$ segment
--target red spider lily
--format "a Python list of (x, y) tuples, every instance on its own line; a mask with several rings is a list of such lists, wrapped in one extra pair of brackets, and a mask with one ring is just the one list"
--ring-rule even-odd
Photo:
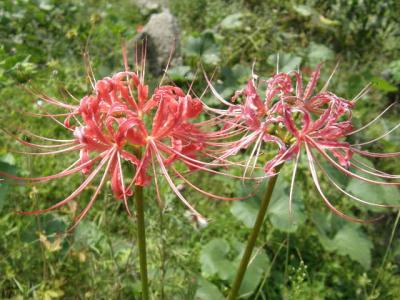
[[(87, 205), (77, 217), (75, 225), (85, 216), (94, 203), (98, 194), (106, 181), (110, 177), (111, 188), (116, 199), (122, 199), (129, 215), (128, 197), (133, 194), (132, 185), (145, 186), (154, 180), (159, 201), (160, 197), (157, 179), (157, 172), (161, 173), (173, 191), (191, 212), (200, 225), (204, 225), (206, 221), (187, 201), (173, 182), (173, 177), (178, 177), (190, 186), (208, 196), (226, 200), (239, 200), (244, 198), (230, 198), (214, 195), (197, 187), (173, 166), (173, 162), (180, 161), (186, 164), (190, 171), (200, 169), (219, 174), (230, 175), (211, 168), (218, 167), (226, 167), (228, 164), (222, 160), (216, 161), (215, 157), (225, 145), (217, 141), (231, 135), (223, 131), (209, 132), (205, 130), (215, 125), (210, 121), (196, 123), (192, 122), (203, 110), (202, 102), (197, 98), (193, 98), (178, 87), (160, 84), (151, 95), (148, 87), (144, 82), (144, 72), (129, 70), (124, 50), (125, 71), (97, 81), (92, 77), (93, 92), (80, 100), (78, 105), (67, 104), (46, 95), (38, 94), (43, 101), (68, 111), (66, 113), (56, 114), (45, 113), (35, 115), (50, 118), (71, 132), (73, 139), (61, 140), (48, 138), (29, 133), (33, 137), (57, 143), (49, 145), (35, 144), (16, 138), (23, 145), (43, 150), (42, 152), (24, 153), (28, 154), (45, 155), (79, 151), (79, 159), (63, 171), (54, 175), (34, 178), (23, 178), (1, 173), (5, 177), (18, 180), (45, 181), (63, 177), (80, 172), (87, 176), (78, 188), (65, 199), (46, 209), (21, 213), (32, 214), (47, 212), (65, 205), (74, 199), (93, 182), (97, 175), (104, 170), (100, 181)], [(128, 179), (123, 170), (123, 161), (131, 165), (135, 168), (134, 174)], [(199, 161), (198, 156), (211, 158), (212, 162)], [(141, 70), (146, 69), (142, 58)], [(172, 170), (175, 175), (171, 176), (168, 169)], [(63, 122), (59, 121), (59, 117), (65, 118)]]
[[(211, 82), (207, 79), (210, 88), (216, 98), (230, 107), (226, 110), (213, 110), (226, 120), (226, 127), (232, 130), (239, 128), (245, 133), (231, 148), (220, 157), (227, 157), (244, 148), (253, 147), (245, 169), (245, 175), (252, 160), (254, 168), (263, 144), (274, 144), (278, 146), (277, 154), (263, 166), (266, 174), (271, 176), (275, 175), (275, 167), (285, 162), (294, 160), (294, 165), (289, 200), (289, 211), (291, 211), (293, 190), (300, 156), (302, 149), (306, 152), (308, 163), (315, 186), (326, 204), (334, 213), (348, 220), (356, 222), (366, 222), (360, 219), (349, 216), (336, 209), (322, 191), (317, 173), (317, 167), (333, 185), (337, 189), (352, 199), (365, 204), (386, 207), (390, 206), (367, 202), (347, 192), (329, 176), (328, 172), (324, 169), (316, 155), (318, 153), (331, 165), (345, 174), (357, 179), (373, 184), (386, 185), (400, 185), (399, 181), (390, 181), (400, 179), (400, 175), (392, 175), (372, 168), (353, 158), (353, 154), (371, 157), (387, 158), (400, 157), (400, 152), (390, 153), (373, 153), (360, 149), (359, 147), (379, 140), (398, 128), (400, 124), (372, 141), (351, 145), (345, 138), (360, 131), (372, 124), (394, 105), (389, 107), (368, 124), (357, 130), (353, 130), (352, 117), (352, 110), (357, 100), (367, 92), (366, 88), (351, 101), (339, 97), (332, 93), (327, 91), (328, 85), (333, 73), (326, 84), (320, 91), (316, 91), (317, 82), (320, 76), (320, 65), (311, 75), (310, 82), (303, 88), (302, 72), (278, 73), (268, 80), (260, 81), (266, 85), (264, 100), (257, 92), (257, 76), (253, 75), (243, 90), (237, 91), (232, 99), (232, 103), (242, 99), (241, 104), (231, 103), (223, 99), (212, 86)], [(377, 179), (370, 179), (372, 174)], [(352, 169), (360, 171), (356, 173)]]

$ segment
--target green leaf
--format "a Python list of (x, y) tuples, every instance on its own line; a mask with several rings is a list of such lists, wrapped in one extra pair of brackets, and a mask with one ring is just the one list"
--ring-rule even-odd
[[(325, 250), (330, 252), (334, 252), (340, 255), (348, 255), (351, 259), (360, 263), (365, 269), (369, 269), (371, 264), (371, 251), (373, 244), (363, 232), (357, 224), (349, 223), (338, 217), (332, 214), (326, 215), (314, 211), (312, 218), (318, 229), (318, 238)], [(337, 229), (334, 227), (340, 227)]]
[(203, 42), (201, 37), (199, 37), (189, 36), (186, 41), (183, 48), (183, 52), (188, 56), (200, 56), (202, 52), (202, 44)]
[(196, 57), (202, 60), (205, 64), (209, 64), (214, 65), (218, 64), (220, 60), (219, 53), (219, 48), (215, 41), (215, 37), (213, 32), (209, 31), (204, 31), (201, 35), (197, 37), (191, 36), (187, 39), (183, 47), (183, 53), (190, 57)]
[(330, 19), (325, 17), (322, 15), (319, 16), (319, 20), (323, 25), (332, 26), (339, 26), (341, 23), (339, 21)]
[[(232, 242), (232, 247), (226, 240), (217, 238), (212, 240), (201, 249), (200, 260), (202, 275), (207, 278), (217, 276), (218, 279), (223, 280), (227, 282), (232, 283), (235, 277), (236, 272), (241, 260), (245, 246), (244, 244), (236, 241)], [(248, 267), (239, 292), (242, 297), (249, 295), (256, 289), (269, 265), (270, 261), (263, 249), (253, 251), (252, 260)], [(229, 259), (230, 253), (234, 253), (234, 259)], [(209, 284), (206, 284), (205, 288), (209, 288), (215, 291)], [(206, 298), (210, 300), (215, 298)]]
[(200, 255), (200, 261), (202, 273), (204, 277), (210, 277), (216, 275), (223, 280), (227, 280), (232, 277), (235, 273), (235, 268), (232, 262), (227, 259), (226, 257), (230, 249), (228, 242), (223, 239), (213, 239), (202, 248)]
[(95, 223), (83, 220), (80, 224), (76, 229), (74, 235), (74, 247), (79, 249), (84, 248), (90, 248), (98, 252), (97, 246), (101, 239), (102, 239), (104, 235), (103, 234), (100, 230)]
[(16, 165), (15, 164), (15, 159), (13, 155), (9, 153), (7, 154), (6, 154), (0, 157), (0, 161), (12, 166)]
[(232, 67), (232, 72), (234, 77), (235, 75), (235, 81), (241, 83), (243, 83), (250, 79), (251, 75), (251, 68), (242, 64), (236, 64)]
[(273, 226), (278, 229), (282, 231), (289, 232), (293, 232), (297, 230), (298, 226), (304, 223), (306, 218), (303, 212), (302, 207), (297, 201), (293, 201), (292, 206), (292, 212), (291, 216), (289, 212), (288, 203), (289, 195), (284, 194), (286, 195), (278, 199), (271, 204), (268, 211), (268, 215)]
[(192, 74), (191, 72), (191, 68), (188, 66), (183, 66), (177, 66), (173, 68), (170, 68), (167, 73), (171, 79), (172, 80), (176, 82), (177, 81), (184, 81), (193, 80), (194, 78), (193, 72)]
[[(257, 250), (253, 251), (252, 255), (252, 259), (248, 267), (244, 277), (238, 294), (242, 297), (250, 296), (255, 290), (259, 284), (270, 263), (269, 259), (265, 252), (261, 249), (260, 251), (256, 252)], [(240, 262), (244, 249), (244, 244), (240, 244), (241, 250), (235, 261), (236, 268), (235, 269), (239, 267)]]
[[(279, 54), (279, 71), (282, 72), (289, 72), (297, 69), (300, 65), (302, 61), (302, 58), (289, 53), (282, 53), (284, 54)], [(278, 58), (277, 54), (273, 54), (268, 57), (267, 62), (272, 66), (276, 66), (276, 65)]]
[[(232, 67), (225, 67), (221, 68), (221, 79), (214, 83), (217, 90), (223, 97), (227, 99), (231, 97), (234, 93), (234, 92), (243, 88), (243, 84), (250, 78), (251, 74), (251, 68), (247, 66), (241, 64), (237, 64)], [(209, 99), (213, 101), (207, 102), (213, 105), (219, 105), (220, 101), (213, 99)]]
[(210, 282), (200, 277), (199, 279), (198, 277), (198, 287), (195, 295), (195, 299), (204, 300), (208, 300), (212, 299), (219, 300), (223, 300), (224, 298), (223, 294), (222, 294), (216, 286)]
[(381, 91), (386, 92), (397, 92), (398, 90), (398, 88), (394, 85), (382, 78), (378, 77), (374, 77), (371, 79), (372, 85), (373, 87)]
[(307, 17), (311, 16), (314, 12), (314, 9), (312, 7), (305, 5), (293, 5), (293, 9), (299, 14), (302, 16)]
[(314, 66), (325, 61), (331, 60), (335, 58), (335, 54), (333, 50), (324, 45), (312, 42), (309, 47), (308, 52), (308, 59), (311, 65)]
[(396, 61), (392, 61), (389, 65), (390, 72), (392, 73), (393, 78), (396, 83), (400, 83), (400, 60), (394, 60)]
[(302, 195), (301, 190), (295, 187), (292, 202), (292, 213), (290, 216), (289, 207), (289, 188), (288, 183), (283, 176), (280, 176), (276, 184), (276, 187), (273, 193), (271, 203), (268, 209), (267, 214), (273, 226), (278, 229), (287, 232), (293, 232), (297, 230), (298, 226), (304, 223), (306, 218), (303, 210)]
[[(394, 186), (384, 186), (376, 184), (372, 184), (355, 178), (351, 178), (347, 187), (346, 190), (353, 195), (363, 200), (373, 203), (381, 204), (400, 205), (400, 193), (398, 188)], [(383, 179), (373, 177), (360, 171), (355, 169), (353, 172), (367, 178), (372, 178), (375, 180), (383, 182)], [(356, 155), (357, 160), (373, 168), (373, 163), (365, 158)], [(360, 205), (360, 209), (366, 209), (374, 211), (381, 211), (382, 209), (377, 207), (366, 205)]]
[(45, 1), (41, 0), (40, 2), (39, 0), (39, 8), (45, 11), (50, 11), (54, 8), (54, 4), (53, 6), (51, 3), (48, 3), (52, 1)]
[[(397, 187), (391, 186), (383, 186), (375, 184), (371, 184), (367, 182), (352, 178), (347, 188), (348, 192), (361, 199), (372, 203), (396, 205), (400, 204), (400, 193)], [(381, 209), (377, 207), (371, 206), (363, 205), (359, 208), (366, 209), (376, 211), (380, 211)], [(375, 179), (375, 180), (382, 181), (382, 180)], [(366, 174), (361, 174), (364, 176)]]
[[(292, 216), (289, 212), (289, 187), (284, 177), (285, 176), (280, 176), (273, 192), (271, 202), (267, 211), (267, 216), (270, 220), (273, 226), (278, 229), (287, 232), (293, 232), (297, 230), (298, 226), (304, 223), (306, 218), (303, 211), (302, 194), (300, 189), (294, 189), (294, 192), (292, 206)], [(253, 227), (258, 211), (261, 198), (266, 187), (266, 183), (259, 187), (259, 191), (258, 194), (248, 199), (234, 202), (231, 206), (230, 210), (233, 216), (240, 221), (243, 222), (246, 227), (251, 228)], [(240, 194), (245, 195), (252, 192), (245, 189)]]
[(67, 225), (63, 217), (60, 216), (54, 213), (52, 214), (45, 214), (41, 216), (42, 229), (44, 230), (47, 235), (52, 235), (58, 233), (64, 233), (68, 226)]
[[(11, 154), (7, 154), (5, 155), (0, 157), (0, 171), (11, 174), (16, 174), (15, 160), (13, 156)], [(10, 189), (9, 185), (4, 182), (0, 181), (0, 210), (3, 208), (6, 202), (6, 199)]]
[(202, 59), (205, 64), (213, 65), (217, 65), (220, 61), (219, 53), (218, 52), (216, 48), (214, 49), (215, 48), (207, 50), (202, 56)]
[(239, 28), (242, 26), (242, 22), (243, 14), (241, 13), (237, 13), (230, 15), (223, 19), (222, 23), (221, 21), (221, 26), (223, 29), (227, 29), (230, 30)]
[(259, 206), (258, 204), (253, 197), (249, 199), (241, 201), (236, 201), (231, 205), (230, 210), (230, 211), (235, 218), (244, 223), (245, 227), (252, 228), (254, 224), (258, 212)]
[(338, 253), (342, 255), (348, 255), (352, 259), (360, 263), (365, 269), (369, 269), (371, 264), (371, 250), (373, 246), (372, 242), (368, 238), (359, 228), (356, 228), (354, 224), (346, 224), (342, 229), (338, 231), (333, 240), (333, 242)]

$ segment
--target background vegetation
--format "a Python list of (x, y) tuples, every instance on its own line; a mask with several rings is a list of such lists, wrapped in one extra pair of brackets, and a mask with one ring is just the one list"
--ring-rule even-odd
[[(299, 67), (306, 73), (320, 61), (325, 61), (322, 81), (326, 80), (337, 61), (341, 63), (332, 83), (332, 90), (343, 97), (352, 98), (370, 81), (375, 88), (358, 103), (354, 119), (357, 124), (364, 124), (399, 97), (400, 77), (400, 3), (394, 0), (382, 1), (293, 1), (213, 0), (171, 0), (169, 6), (181, 25), (183, 65), (169, 70), (169, 77), (178, 84), (185, 86), (192, 81), (200, 60), (208, 71), (216, 71), (217, 88), (226, 98), (247, 81), (254, 61), (256, 72), (265, 78), (275, 72), (276, 54), (280, 53), (280, 70), (287, 71)], [(87, 199), (90, 189), (80, 197), (78, 202), (56, 212), (37, 216), (18, 216), (13, 211), (45, 207), (70, 193), (82, 178), (78, 176), (39, 185), (0, 186), (0, 299), (133, 299), (140, 294), (137, 251), (135, 237), (135, 221), (127, 217), (120, 202), (113, 200), (110, 190), (104, 191), (94, 208), (78, 228), (66, 237), (56, 235), (68, 227), (76, 211)], [(318, 196), (303, 164), (296, 189), (293, 222), (288, 219), (287, 204), (289, 167), (280, 179), (258, 246), (258, 251), (246, 278), (241, 293), (251, 299), (400, 299), (400, 251), (399, 234), (393, 230), (397, 212), (358, 207), (340, 197), (325, 182), (325, 189), (339, 207), (347, 211), (384, 214), (384, 218), (377, 224), (360, 226), (342, 221), (327, 211)], [(29, 117), (21, 112), (39, 111), (42, 103), (24, 92), (23, 86), (29, 82), (49, 94), (68, 99), (65, 89), (79, 98), (89, 91), (82, 54), (88, 48), (97, 79), (122, 69), (121, 40), (134, 38), (138, 27), (144, 24), (150, 15), (127, 0), (108, 1), (4, 0), (0, 2), (0, 126), (22, 136), (21, 127), (46, 136), (63, 137), (66, 132), (46, 120)], [(198, 229), (175, 197), (163, 184), (163, 196), (168, 206), (162, 213), (156, 204), (153, 187), (146, 190), (146, 208), (151, 289), (154, 299), (224, 299), (257, 209), (258, 196), (243, 202), (229, 203), (207, 199), (187, 189), (183, 192), (210, 220), (208, 228)], [(3, 134), (0, 138), (0, 169), (24, 175), (45, 175), (62, 169), (74, 158), (68, 156), (36, 158), (10, 153), (19, 146)], [(400, 205), (400, 192), (395, 188), (371, 187), (342, 176), (338, 178), (346, 189), (369, 200)], [(241, 195), (249, 192), (239, 183), (223, 178), (194, 174), (193, 179), (203, 187), (228, 195)], [(355, 140), (368, 140), (399, 123), (399, 110), (397, 106), (373, 128), (357, 136)], [(397, 132), (374, 146), (374, 150), (400, 151), (400, 140)], [(368, 162), (385, 171), (400, 173), (400, 163), (372, 160)], [(199, 94), (204, 83), (199, 77), (195, 86)], [(211, 106), (216, 104), (210, 97), (205, 99)], [(393, 243), (389, 249), (388, 244), (393, 233)]]

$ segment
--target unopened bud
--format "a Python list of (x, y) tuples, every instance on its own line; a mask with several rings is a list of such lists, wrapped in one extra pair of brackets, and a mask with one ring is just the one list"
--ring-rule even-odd
[(208, 221), (203, 217), (199, 215), (195, 215), (193, 216), (195, 220), (196, 221), (198, 226), (200, 229), (204, 228), (208, 226)]
[(182, 183), (177, 185), (177, 189), (180, 191), (183, 191), (185, 188), (185, 184)]

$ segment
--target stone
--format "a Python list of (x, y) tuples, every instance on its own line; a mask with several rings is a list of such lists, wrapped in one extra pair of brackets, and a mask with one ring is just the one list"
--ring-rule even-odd
[(152, 13), (161, 11), (163, 9), (168, 8), (168, 1), (166, 0), (134, 0), (133, 3), (138, 7), (142, 14), (146, 15), (150, 15)]
[(128, 46), (133, 46), (136, 44), (140, 44), (141, 41), (146, 40), (147, 44), (147, 63), (149, 67), (149, 71), (155, 75), (161, 74), (167, 65), (169, 58), (172, 52), (173, 58), (170, 65), (178, 65), (181, 61), (180, 52), (180, 30), (176, 18), (172, 15), (168, 9), (164, 9), (161, 13), (152, 14), (148, 22)]

